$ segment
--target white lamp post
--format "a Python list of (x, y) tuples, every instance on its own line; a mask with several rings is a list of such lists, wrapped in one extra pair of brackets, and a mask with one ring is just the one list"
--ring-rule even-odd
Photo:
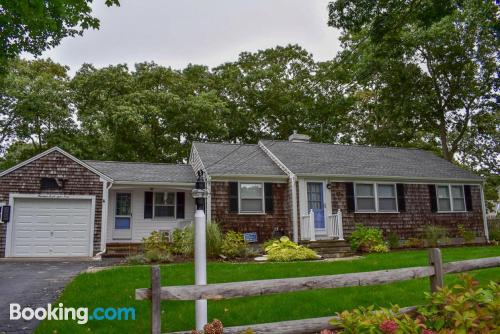
[[(194, 221), (195, 235), (195, 285), (207, 285), (206, 257), (206, 217), (204, 211), (204, 200), (206, 196), (205, 182), (203, 178), (203, 172), (199, 171), (195, 189), (192, 190), (192, 195), (196, 202), (196, 209)], [(195, 307), (196, 330), (202, 330), (204, 325), (207, 323), (207, 300), (195, 300)]]

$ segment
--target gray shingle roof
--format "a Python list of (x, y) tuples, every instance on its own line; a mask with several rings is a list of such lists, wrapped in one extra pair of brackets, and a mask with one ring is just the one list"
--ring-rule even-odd
[(311, 143), (295, 143), (287, 141), (263, 141), (264, 145), (295, 174), (337, 175), (344, 176), (361, 176), (417, 178), (444, 179), (463, 179), (480, 181), (481, 178), (427, 151), (415, 149), (346, 145)]
[(118, 162), (114, 161), (87, 161), (84, 162), (104, 174), (116, 181), (145, 182), (160, 182), (183, 183), (194, 183), (196, 179), (193, 169), (190, 165), (155, 163)]
[(284, 176), (286, 175), (264, 152), (258, 145), (219, 143), (205, 143), (197, 142), (192, 145), (194, 145), (201, 159), (206, 170), (209, 175), (255, 175), (278, 176)]

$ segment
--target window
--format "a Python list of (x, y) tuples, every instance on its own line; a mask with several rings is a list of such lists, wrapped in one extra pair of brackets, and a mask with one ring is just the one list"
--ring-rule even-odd
[(361, 212), (397, 212), (398, 210), (397, 205), (396, 184), (356, 183), (355, 186), (355, 199), (356, 211)]
[(264, 204), (263, 183), (240, 183), (239, 193), (240, 201), (240, 213), (263, 213), (264, 209)]
[(438, 212), (446, 212), (457, 211), (459, 212), (466, 211), (464, 189), (463, 185), (436, 185)]
[(154, 192), (154, 218), (164, 218), (166, 217), (171, 218), (175, 218), (176, 202), (176, 196), (175, 192)]
[(371, 211), (375, 212), (376, 210), (375, 203), (374, 184), (355, 184), (356, 209), (358, 211)]
[(392, 212), (397, 211), (397, 206), (396, 202), (397, 202), (395, 184), (378, 184), (377, 187), (378, 207), (378, 211), (388, 212)]
[(117, 193), (116, 196), (116, 216), (130, 216), (131, 214), (131, 193)]

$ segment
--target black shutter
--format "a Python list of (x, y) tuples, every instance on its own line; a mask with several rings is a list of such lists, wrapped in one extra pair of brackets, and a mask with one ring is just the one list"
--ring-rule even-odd
[(469, 185), (464, 185), (464, 193), (465, 197), (466, 211), (471, 211), (473, 210), (472, 201), (471, 190), (471, 186)]
[(176, 217), (177, 219), (181, 219), (185, 218), (185, 193), (183, 192), (177, 192), (177, 194), (176, 199), (177, 197), (176, 204)]
[(229, 211), (232, 212), (238, 212), (238, 182), (229, 182)]
[(265, 202), (265, 212), (271, 214), (272, 214), (274, 210), (273, 205), (273, 184), (271, 183), (266, 183), (264, 184)]
[(347, 210), (349, 212), (354, 212), (355, 210), (355, 203), (354, 188), (354, 184), (351, 182), (346, 182), (345, 185), (346, 190)]
[(430, 202), (431, 212), (437, 212), (438, 210), (436, 193), (436, 189), (435, 185), (431, 184), (432, 185), (428, 185), (430, 198)]
[(398, 208), (399, 212), (405, 212), (406, 210), (405, 192), (405, 188), (404, 184), (398, 183), (396, 186), (397, 192)]
[(145, 192), (144, 209), (144, 217), (145, 219), (149, 219), (153, 217), (153, 192)]

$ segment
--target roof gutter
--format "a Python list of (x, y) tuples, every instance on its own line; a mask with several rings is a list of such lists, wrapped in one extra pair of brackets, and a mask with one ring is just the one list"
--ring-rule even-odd
[(482, 178), (478, 179), (455, 179), (428, 177), (415, 177), (393, 176), (377, 176), (355, 175), (331, 174), (300, 173), (297, 173), (296, 176), (306, 178), (334, 178), (340, 180), (350, 181), (365, 180), (385, 180), (389, 181), (394, 180), (398, 180), (410, 182), (427, 183), (424, 181), (429, 181), (441, 183), (452, 183), (481, 184), (485, 181)]

